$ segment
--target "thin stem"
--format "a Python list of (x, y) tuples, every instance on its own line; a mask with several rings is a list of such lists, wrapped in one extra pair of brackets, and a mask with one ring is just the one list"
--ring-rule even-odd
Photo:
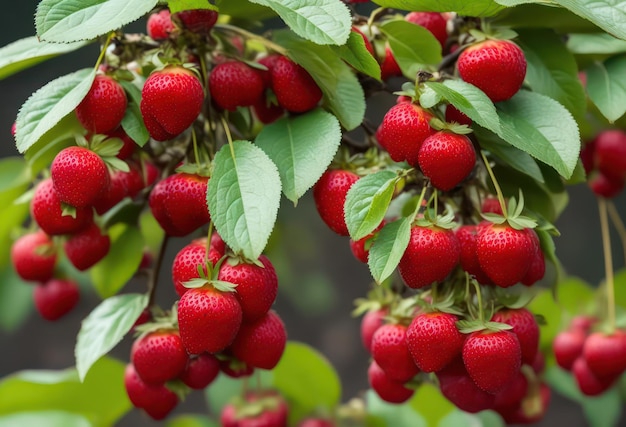
[(471, 281), (474, 286), (476, 292), (478, 305), (479, 313), (479, 319), (482, 323), (483, 322), (485, 321), (484, 316), (483, 304), (482, 295), (479, 283), (475, 280)]
[(497, 197), (501, 206), (504, 218), (508, 217), (508, 214), (506, 205), (503, 194), (495, 176), (489, 164), (489, 162), (483, 150), (480, 150), (481, 156), (484, 164), (491, 179), (493, 184), (496, 191)]
[(223, 116), (219, 118), (221, 118), (221, 122), (223, 126), (228, 142), (233, 160), (235, 160), (235, 155), (232, 137), (228, 124), (225, 118)]
[(618, 233), (619, 234), (623, 249), (624, 263), (626, 267), (626, 227), (619, 214), (616, 208), (614, 203), (612, 201), (608, 201), (608, 211), (610, 218)]
[(211, 240), (213, 232), (213, 222), (209, 220), (209, 226), (207, 236), (207, 242), (205, 250), (205, 264), (208, 264), (209, 259), (209, 255), (211, 243)]
[(200, 163), (200, 159), (199, 154), (197, 140), (196, 132), (194, 127), (192, 127), (192, 139), (194, 155), (195, 159), (195, 163), (198, 164)]
[(615, 302), (615, 293), (614, 286), (613, 267), (611, 247), (609, 228), (607, 210), (607, 202), (605, 198), (599, 196), (598, 202), (600, 217), (605, 266), (607, 303), (607, 317), (609, 325), (609, 329), (612, 334), (616, 327)]
[(149, 280), (148, 287), (149, 298), (148, 307), (152, 306), (154, 304), (154, 300), (159, 277), (159, 274), (164, 257), (167, 245), (170, 237), (166, 234), (163, 239), (161, 243), (155, 264), (153, 268), (152, 273)]
[(413, 222), (418, 213), (421, 208), (422, 202), (425, 196), (425, 195), (427, 188), (428, 187), (424, 186), (419, 197), (416, 207), (414, 211), (410, 217), (410, 222)]
[(213, 27), (216, 29), (221, 29), (233, 32), (243, 36), (248, 39), (256, 40), (268, 48), (282, 55), (287, 56), (287, 50), (283, 47), (277, 44), (272, 42), (264, 37), (245, 30), (238, 27), (226, 24), (218, 24)]
[(116, 33), (110, 32), (112, 33), (109, 33), (105, 42), (102, 48), (98, 58), (94, 67), (94, 71), (95, 69), (97, 71), (105, 57), (106, 53), (106, 51), (111, 41), (115, 34)]

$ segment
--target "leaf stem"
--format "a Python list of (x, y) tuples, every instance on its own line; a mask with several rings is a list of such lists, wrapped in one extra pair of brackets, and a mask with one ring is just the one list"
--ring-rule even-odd
[(484, 164), (493, 184), (496, 191), (497, 197), (501, 206), (504, 218), (508, 218), (508, 214), (506, 205), (502, 191), (499, 185), (487, 158), (485, 154), (484, 150), (480, 150), (481, 156)]
[(115, 34), (116, 33), (112, 32), (110, 33), (109, 33), (105, 42), (102, 48), (101, 49), (99, 56), (94, 67), (94, 70), (97, 71), (105, 57), (106, 53), (106, 51), (111, 41)]
[(483, 322), (485, 321), (484, 316), (483, 304), (482, 295), (480, 287), (480, 284), (475, 280), (470, 280), (473, 285), (475, 289), (477, 298), (479, 313), (479, 319), (482, 323)]
[(235, 155), (232, 137), (228, 124), (226, 120), (222, 115), (220, 118), (225, 132), (230, 149), (232, 158), (234, 162), (235, 160)]
[(418, 213), (421, 208), (422, 202), (424, 199), (426, 193), (427, 187), (428, 186), (423, 186), (422, 190), (420, 195), (416, 206), (413, 212), (410, 217), (410, 222), (412, 223), (415, 219)]
[(607, 318), (609, 326), (609, 332), (614, 333), (616, 326), (615, 299), (612, 255), (608, 219), (607, 210), (607, 202), (605, 198), (599, 196), (598, 201), (603, 246), (606, 281), (607, 307)]
[(624, 260), (624, 264), (626, 265), (626, 227), (619, 214), (616, 208), (614, 203), (612, 201), (608, 201), (608, 211), (610, 218), (618, 233), (622, 244)]
[(207, 236), (207, 242), (205, 250), (205, 264), (208, 264), (209, 259), (209, 255), (213, 230), (213, 222), (209, 220), (209, 226)]
[(194, 127), (192, 125), (192, 132), (191, 132), (193, 148), (195, 160), (195, 163), (198, 164), (200, 163), (199, 150), (198, 152), (197, 137), (196, 132)]
[(148, 295), (149, 293), (148, 307), (151, 307), (154, 303), (155, 295), (159, 277), (159, 274), (166, 250), (167, 245), (169, 241), (169, 237), (166, 233), (161, 243), (155, 264), (152, 270), (148, 285)]

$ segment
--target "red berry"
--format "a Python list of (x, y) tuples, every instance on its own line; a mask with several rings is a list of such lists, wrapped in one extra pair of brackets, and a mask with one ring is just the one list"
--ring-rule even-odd
[(264, 94), (264, 85), (263, 80), (259, 72), (245, 63), (238, 61), (228, 61), (219, 64), (214, 67), (209, 76), (209, 88), (212, 99), (216, 102), (219, 107), (231, 111), (235, 111), (237, 107), (246, 107), (254, 105), (261, 100)]
[(478, 87), (494, 102), (503, 101), (509, 99), (518, 92), (524, 80), (526, 73), (527, 63), (523, 51), (513, 42), (506, 40), (495, 40), (489, 39), (471, 46), (462, 52), (458, 58), (457, 65), (460, 77), (465, 81)]
[(316, 107), (322, 97), (322, 92), (317, 84), (308, 71), (285, 56), (280, 56), (276, 61), (271, 69), (271, 87), (275, 94), (279, 105), (290, 112), (299, 113), (306, 112)]
[(457, 123), (463, 125), (471, 126), (472, 120), (466, 115), (459, 110), (452, 104), (447, 104), (445, 112), (445, 118), (446, 122), (451, 123)]
[(565, 330), (558, 333), (552, 343), (553, 350), (557, 364), (565, 370), (571, 370), (574, 363), (582, 354), (583, 348), (585, 342), (586, 336), (584, 332), (577, 330)]
[(442, 370), (436, 373), (442, 395), (460, 409), (467, 412), (474, 413), (493, 408), (495, 401), (495, 395), (480, 389), (470, 377), (465, 368), (462, 361), (458, 358), (447, 366)]
[(16, 272), (23, 280), (44, 282), (50, 280), (53, 275), (57, 257), (56, 250), (52, 241), (45, 232), (41, 230), (21, 236), (15, 241), (11, 248), (11, 258), (12, 264)]
[(475, 152), (471, 141), (467, 136), (445, 131), (440, 131), (424, 139), (418, 154), (418, 163), (420, 168), (426, 177), (428, 177), (435, 188), (445, 191), (449, 191), (461, 183), (473, 170), (476, 160)]
[(602, 332), (596, 332), (587, 336), (583, 349), (583, 356), (589, 369), (597, 377), (601, 379), (615, 379), (621, 375), (626, 369), (626, 331), (617, 330), (611, 334), (607, 334)]
[(152, 386), (145, 384), (137, 374), (132, 364), (127, 364), (124, 375), (124, 385), (128, 396), (131, 402), (135, 407), (143, 409), (150, 417), (156, 420), (164, 419), (175, 407), (178, 403), (178, 397), (163, 385)]
[(144, 383), (151, 385), (159, 385), (176, 378), (182, 373), (186, 366), (188, 359), (187, 353), (177, 332), (172, 330), (162, 330), (149, 333), (141, 337), (134, 342), (131, 351), (131, 361), (134, 366), (137, 373)]
[(186, 10), (178, 12), (173, 16), (175, 20), (179, 21), (182, 28), (197, 34), (208, 35), (217, 21), (219, 15), (217, 11), (208, 9), (193, 9), (191, 10)]
[(502, 309), (498, 311), (492, 316), (491, 321), (503, 323), (513, 326), (511, 330), (518, 338), (521, 350), (522, 364), (532, 365), (535, 359), (539, 346), (539, 326), (533, 314), (527, 308), (520, 308), (518, 309)]
[(64, 245), (64, 250), (69, 260), (80, 272), (88, 269), (104, 258), (109, 252), (111, 242), (110, 238), (107, 234), (103, 234), (98, 226), (94, 222), (87, 228), (70, 236)]
[(110, 76), (99, 74), (95, 78), (89, 91), (85, 97), (75, 109), (76, 115), (81, 125), (91, 133), (102, 134), (106, 134), (116, 129), (120, 124), (125, 114), (128, 101), (124, 90), (120, 84)]
[(272, 390), (266, 390), (259, 392), (248, 392), (244, 397), (244, 401), (237, 401), (234, 403), (230, 403), (223, 407), (220, 419), (222, 427), (287, 427), (288, 406), (286, 401), (279, 393)]
[(519, 405), (527, 394), (529, 387), (528, 380), (522, 371), (519, 371), (514, 379), (502, 390), (495, 395), (494, 407), (498, 410), (498, 408), (515, 407)]
[(381, 69), (381, 80), (385, 81), (393, 77), (398, 77), (402, 76), (402, 71), (399, 66), (388, 44), (387, 46), (386, 44), (384, 57), (380, 65)]
[(481, 213), (493, 213), (499, 215), (503, 215), (502, 207), (497, 197), (487, 196), (483, 201), (481, 205)]
[(510, 406), (503, 410), (497, 407), (496, 410), (500, 413), (507, 424), (533, 424), (539, 422), (544, 416), (548, 408), (551, 396), (551, 389), (544, 383), (540, 382), (538, 392), (528, 395), (520, 402), (516, 405)]
[(368, 380), (371, 387), (378, 395), (381, 399), (389, 403), (399, 404), (408, 400), (414, 395), (414, 390), (407, 387), (401, 382), (391, 380), (383, 370), (379, 367), (375, 361), (372, 361), (368, 369)]
[(371, 352), (372, 338), (377, 329), (384, 324), (384, 318), (388, 313), (387, 308), (380, 308), (380, 309), (368, 311), (363, 317), (361, 321), (360, 330), (361, 334), (361, 338), (363, 345), (370, 354)]
[(172, 22), (170, 10), (165, 9), (149, 15), (147, 22), (147, 34), (154, 40), (158, 41), (167, 39), (169, 36), (175, 29), (174, 23)]
[(405, 16), (405, 20), (425, 28), (438, 40), (442, 48), (445, 46), (447, 38), (447, 21), (441, 13), (433, 12), (410, 12)]
[(184, 283), (195, 278), (199, 278), (198, 266), (202, 266), (204, 273), (208, 275), (207, 261), (213, 266), (221, 259), (221, 254), (215, 249), (211, 247), (208, 252), (208, 261), (206, 258), (207, 254), (206, 245), (206, 239), (197, 239), (182, 248), (175, 257), (172, 264), (172, 281), (178, 295), (181, 296), (190, 289), (185, 287)]
[(252, 323), (243, 323), (230, 347), (234, 356), (251, 367), (270, 370), (278, 364), (286, 346), (287, 334), (283, 323), (279, 316), (272, 310), (271, 310), (258, 320)]
[(266, 98), (267, 97), (261, 97), (252, 107), (253, 111), (255, 115), (260, 122), (264, 124), (268, 124), (272, 123), (280, 118), (285, 114), (285, 110), (280, 106), (276, 104), (270, 104)]
[(254, 372), (255, 368), (244, 363), (245, 362), (240, 361), (233, 357), (228, 358), (220, 360), (220, 370), (226, 375), (232, 378), (238, 378), (247, 377), (251, 376)]
[(340, 235), (345, 236), (349, 235), (344, 215), (344, 207), (347, 193), (352, 186), (360, 177), (352, 172), (339, 169), (325, 171), (313, 188), (313, 195), (318, 213), (324, 222), (331, 230)]
[(71, 311), (78, 302), (80, 294), (78, 286), (74, 281), (57, 279), (52, 279), (46, 282), (37, 284), (34, 290), (33, 297), (35, 306), (42, 318), (51, 321), (55, 321)]
[(542, 252), (540, 243), (537, 235), (535, 231), (531, 229), (527, 229), (529, 236), (534, 243), (535, 248), (534, 255), (528, 270), (525, 276), (521, 281), (525, 286), (531, 286), (543, 278), (545, 274), (545, 257), (543, 252)]
[(473, 276), (480, 284), (490, 284), (491, 280), (482, 269), (479, 262), (476, 247), (476, 242), (478, 230), (478, 225), (463, 225), (456, 230), (455, 234), (460, 245), (460, 262), (462, 269)]
[(626, 182), (622, 179), (617, 179), (609, 177), (599, 172), (593, 172), (587, 176), (589, 186), (595, 195), (609, 199), (618, 196), (624, 188)]
[(626, 133), (619, 129), (610, 129), (599, 133), (592, 142), (595, 146), (594, 155), (596, 165), (602, 175), (606, 176), (609, 180), (618, 182), (626, 180)]
[(120, 139), (123, 143), (123, 145), (118, 153), (116, 157), (122, 160), (125, 160), (131, 157), (134, 153), (137, 147), (138, 147), (134, 140), (124, 131), (122, 127), (119, 127), (107, 135), (111, 138), (116, 138)]
[(407, 344), (407, 327), (399, 324), (386, 324), (379, 327), (374, 334), (372, 338), (371, 351), (373, 358), (390, 380), (397, 381), (403, 383), (408, 381), (414, 377), (419, 371), (412, 357)]
[(215, 356), (207, 353), (203, 353), (199, 355), (190, 357), (185, 368), (178, 378), (190, 388), (197, 390), (202, 390), (212, 383), (220, 372), (220, 362)]
[(601, 394), (608, 390), (615, 382), (615, 378), (609, 378), (603, 379), (594, 374), (588, 365), (584, 357), (578, 357), (572, 366), (572, 373), (581, 392), (587, 396), (596, 396)]
[(92, 222), (93, 216), (92, 208), (77, 208), (75, 216), (67, 215), (63, 215), (61, 202), (53, 185), (52, 179), (48, 178), (40, 182), (35, 189), (31, 205), (31, 216), (45, 233), (49, 235), (55, 235), (75, 233), (87, 227)]
[(412, 357), (419, 369), (425, 372), (436, 372), (441, 370), (460, 355), (465, 338), (459, 331), (456, 326), (458, 319), (456, 315), (440, 312), (421, 313), (414, 317), (407, 331), (406, 341)]

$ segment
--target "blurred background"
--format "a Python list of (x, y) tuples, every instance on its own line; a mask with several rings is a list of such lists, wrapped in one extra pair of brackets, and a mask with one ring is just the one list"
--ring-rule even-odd
[[(285, 322), (290, 339), (309, 343), (325, 355), (337, 370), (342, 380), (344, 402), (367, 389), (367, 375), (368, 357), (361, 344), (359, 330), (360, 319), (351, 317), (355, 298), (363, 297), (370, 288), (371, 280), (367, 267), (354, 259), (350, 251), (347, 239), (337, 236), (324, 225), (317, 215), (310, 192), (295, 207), (285, 199), (279, 214), (279, 225), (268, 249), (268, 255), (276, 267), (279, 276), (280, 292), (275, 308)], [(25, 369), (62, 369), (74, 365), (73, 349), (80, 322), (99, 302), (99, 298), (85, 286), (79, 305), (66, 317), (55, 323), (44, 322), (34, 311), (21, 309), (32, 305), (29, 288), (16, 293), (3, 292), (0, 282), (0, 308), (8, 309), (0, 315), (10, 319), (0, 332), (0, 377)], [(604, 267), (596, 200), (585, 184), (569, 187), (570, 204), (556, 225), (562, 236), (555, 239), (557, 254), (568, 273), (595, 285), (604, 279)], [(18, 156), (10, 130), (20, 106), (30, 94), (54, 78), (94, 64), (98, 53), (96, 46), (89, 46), (74, 53), (53, 59), (0, 82), (0, 90), (3, 100), (0, 104), (0, 156)], [(3, 30), (0, 36), (0, 46), (35, 33), (33, 18), (38, 1), (22, 0), (4, 9)], [(554, 393), (548, 416), (539, 426), (562, 425), (585, 426), (580, 408)], [(175, 298), (170, 276), (171, 261), (178, 250), (191, 239), (172, 239), (168, 248), (161, 272), (157, 298), (162, 307), (170, 307)], [(175, 412), (204, 412), (206, 407), (201, 393), (193, 393)], [(158, 425), (137, 411), (132, 411), (117, 425), (124, 426)], [(127, 338), (113, 352), (114, 357), (128, 361), (131, 340)], [(615, 238), (613, 245), (617, 269), (622, 267), (621, 244)], [(614, 200), (622, 216), (626, 219), (626, 196)], [(143, 292), (145, 284), (138, 282), (129, 284), (125, 290)], [(144, 31), (144, 22), (136, 22), (128, 30)], [(371, 105), (381, 112), (389, 105)]]

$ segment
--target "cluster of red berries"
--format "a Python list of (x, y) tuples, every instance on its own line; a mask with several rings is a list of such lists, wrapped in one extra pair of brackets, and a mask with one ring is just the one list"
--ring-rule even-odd
[(613, 198), (619, 195), (623, 190), (626, 180), (626, 133), (619, 129), (602, 130), (594, 139), (585, 144), (581, 152), (581, 159), (587, 175), (588, 185), (596, 195), (606, 198)]

